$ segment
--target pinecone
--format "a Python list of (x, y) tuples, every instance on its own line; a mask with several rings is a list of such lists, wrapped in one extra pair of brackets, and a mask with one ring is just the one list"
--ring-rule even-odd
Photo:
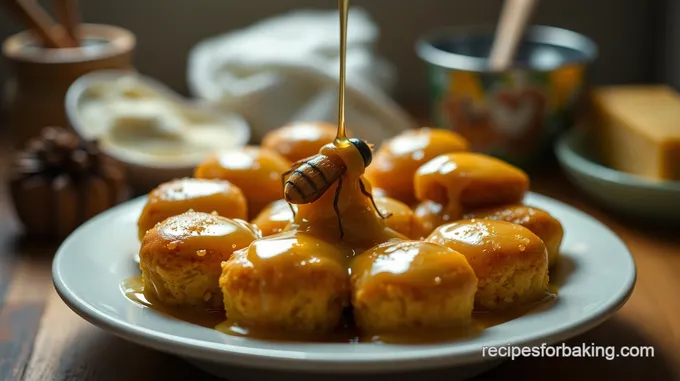
[(29, 234), (62, 239), (86, 220), (126, 199), (127, 195), (123, 173), (119, 168), (99, 151), (96, 142), (85, 142), (67, 130), (55, 127), (47, 127), (42, 131), (40, 136), (28, 142), (24, 151), (17, 153), (14, 162), (13, 175), (10, 181), (10, 187), (16, 211)]

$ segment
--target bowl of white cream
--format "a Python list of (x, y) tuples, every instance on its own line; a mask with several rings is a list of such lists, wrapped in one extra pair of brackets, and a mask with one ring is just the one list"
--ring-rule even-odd
[(161, 183), (175, 178), (191, 176), (194, 167), (209, 154), (223, 150), (244, 146), (250, 140), (250, 128), (242, 117), (216, 110), (206, 104), (194, 102), (184, 98), (153, 79), (134, 72), (106, 70), (89, 73), (77, 79), (68, 90), (66, 97), (66, 110), (71, 126), (84, 139), (97, 141), (103, 152), (125, 166), (131, 187), (137, 192), (146, 192)]

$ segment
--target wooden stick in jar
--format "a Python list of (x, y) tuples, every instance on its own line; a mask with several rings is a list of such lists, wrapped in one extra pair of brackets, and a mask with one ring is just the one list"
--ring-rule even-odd
[(56, 26), (48, 14), (40, 7), (36, 3), (19, 0), (5, 0), (6, 4), (19, 18), (36, 36), (41, 41), (45, 47), (52, 48), (63, 48), (68, 47), (68, 44), (54, 35), (55, 27)]
[(519, 43), (523, 37), (526, 26), (536, 6), (537, 0), (505, 0), (505, 1), (497, 29), (489, 60), (489, 65), (492, 71), (502, 71), (508, 69), (514, 60)]
[(77, 0), (55, 0), (54, 4), (57, 15), (60, 22), (63, 26), (68, 36), (72, 41), (75, 46), (79, 46), (79, 39), (78, 27), (80, 22), (77, 5)]

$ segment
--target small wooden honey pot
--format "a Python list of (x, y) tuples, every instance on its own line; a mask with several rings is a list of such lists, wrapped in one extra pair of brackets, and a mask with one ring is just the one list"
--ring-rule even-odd
[(136, 39), (132, 33), (120, 27), (95, 24), (80, 24), (78, 28), (79, 43), (74, 47), (57, 48), (45, 47), (33, 31), (24, 31), (6, 39), (2, 47), (3, 54), (10, 62), (13, 73), (8, 89), (10, 136), (13, 149), (21, 147), (31, 138), (37, 136), (44, 126), (54, 125), (67, 126), (68, 122), (65, 109), (65, 95), (69, 87), (79, 77), (91, 71), (113, 69), (132, 70), (132, 57)]

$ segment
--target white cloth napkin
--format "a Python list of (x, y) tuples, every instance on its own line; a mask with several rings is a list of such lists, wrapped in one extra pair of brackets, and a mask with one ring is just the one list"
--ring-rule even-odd
[[(268, 131), (294, 121), (320, 121), (337, 123), (339, 63), (339, 16), (337, 11), (320, 11), (302, 10), (264, 20), (245, 29), (208, 39), (197, 44), (190, 53), (188, 68), (189, 87), (194, 96), (244, 116), (252, 126), (254, 139), (259, 139)], [(412, 119), (388, 95), (396, 80), (396, 74), (392, 66), (373, 52), (380, 31), (366, 12), (354, 7), (350, 12), (348, 24), (346, 111), (347, 126), (355, 135), (376, 143), (415, 125)]]

